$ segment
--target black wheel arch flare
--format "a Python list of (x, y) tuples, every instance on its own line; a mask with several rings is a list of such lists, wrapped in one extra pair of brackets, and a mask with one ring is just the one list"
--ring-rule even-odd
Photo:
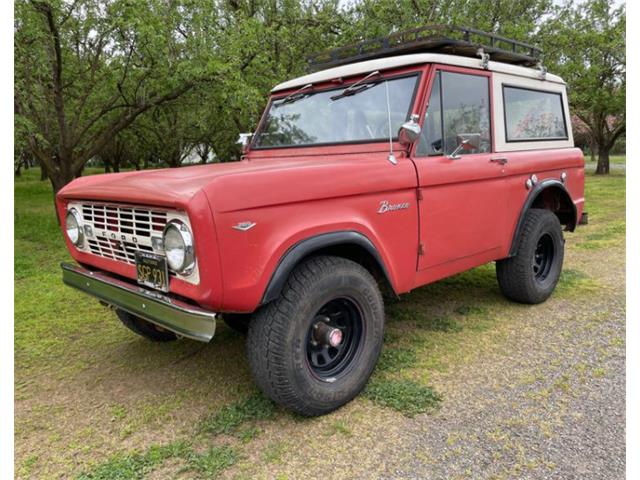
[(544, 204), (540, 205), (544, 193), (553, 191), (553, 195), (557, 198), (564, 208), (563, 210), (549, 209), (559, 217), (561, 224), (565, 225), (565, 229), (569, 231), (574, 231), (577, 224), (577, 210), (570, 195), (563, 182), (557, 179), (546, 179), (538, 183), (532, 188), (523, 205), (512, 239), (511, 246), (509, 252), (509, 257), (516, 255), (517, 251), (518, 239), (523, 227), (525, 216), (528, 210), (532, 208), (547, 208)]
[[(364, 266), (374, 267), (388, 284), (393, 289), (387, 270), (381, 256), (373, 243), (362, 233), (355, 231), (334, 231), (336, 232), (323, 233), (301, 240), (286, 251), (280, 260), (273, 273), (263, 295), (260, 305), (264, 305), (276, 299), (280, 294), (290, 274), (301, 261), (314, 254), (327, 251), (327, 249), (345, 247), (367, 252), (368, 256), (375, 264)], [(349, 255), (336, 254), (351, 259)]]

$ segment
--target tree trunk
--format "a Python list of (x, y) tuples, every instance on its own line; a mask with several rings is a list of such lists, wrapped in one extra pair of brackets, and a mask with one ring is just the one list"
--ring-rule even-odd
[(57, 173), (48, 177), (52, 185), (54, 196), (62, 189), (65, 185), (74, 179), (74, 177), (68, 178), (63, 174)]
[(590, 143), (590, 150), (591, 162), (595, 162), (596, 143), (596, 142), (592, 140)]
[(598, 149), (598, 159), (597, 163), (596, 174), (609, 174), (610, 170), (609, 150), (600, 146)]
[(41, 166), (40, 167), (40, 181), (44, 181), (48, 179), (48, 175), (46, 169)]

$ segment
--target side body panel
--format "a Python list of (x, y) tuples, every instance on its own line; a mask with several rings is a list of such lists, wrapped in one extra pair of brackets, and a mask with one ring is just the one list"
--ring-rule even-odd
[[(422, 244), (422, 253), (418, 261), (417, 286), (485, 262), (499, 254), (506, 236), (507, 210), (504, 166), (497, 162), (492, 162), (493, 153), (488, 153), (464, 154), (457, 159), (452, 159), (445, 155), (429, 156), (412, 156), (419, 175), (419, 186), (422, 199), (420, 203), (420, 240)], [(485, 78), (491, 106), (491, 72), (443, 65), (433, 65), (429, 81), (431, 90), (437, 71), (448, 72)], [(424, 119), (428, 105), (423, 103), (420, 118)]]

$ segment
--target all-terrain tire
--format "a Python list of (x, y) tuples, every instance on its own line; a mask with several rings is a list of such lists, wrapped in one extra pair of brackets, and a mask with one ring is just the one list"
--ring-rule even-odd
[(564, 242), (561, 225), (557, 217), (553, 212), (543, 209), (530, 209), (526, 214), (522, 230), (518, 239), (516, 255), (510, 258), (501, 260), (496, 263), (496, 270), (498, 282), (502, 293), (508, 298), (519, 303), (536, 304), (544, 301), (553, 293), (561, 273), (564, 255)]
[[(328, 413), (347, 403), (361, 392), (374, 369), (383, 344), (384, 310), (382, 298), (376, 282), (370, 273), (359, 264), (344, 258), (329, 256), (317, 256), (304, 261), (292, 272), (279, 298), (257, 311), (249, 326), (247, 345), (250, 368), (257, 384), (265, 394), (279, 404), (304, 416), (314, 416)], [(328, 361), (324, 372), (316, 348), (331, 347), (327, 344), (318, 346), (315, 336), (319, 318), (332, 322), (329, 316), (337, 318), (336, 326), (348, 319), (354, 327), (346, 330), (340, 347), (352, 356), (344, 356), (334, 371), (328, 368), (334, 364)], [(359, 333), (354, 325), (362, 325)], [(343, 307), (345, 314), (339, 313)]]
[(165, 342), (177, 340), (177, 335), (170, 331), (162, 328), (146, 320), (120, 309), (116, 309), (115, 312), (125, 326), (135, 333), (152, 341), (157, 342)]
[(222, 318), (226, 325), (235, 331), (245, 335), (247, 334), (252, 315), (250, 314), (242, 314), (226, 313), (222, 314)]

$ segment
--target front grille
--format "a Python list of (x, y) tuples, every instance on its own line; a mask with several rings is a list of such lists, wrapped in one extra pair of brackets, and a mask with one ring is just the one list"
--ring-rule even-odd
[(88, 250), (93, 254), (115, 260), (119, 260), (135, 265), (135, 252), (139, 250), (153, 252), (152, 237), (162, 237), (163, 230), (168, 221), (168, 211), (154, 208), (100, 203), (91, 203), (83, 202), (79, 205), (83, 220), (83, 225), (91, 227), (92, 235), (87, 235)]

